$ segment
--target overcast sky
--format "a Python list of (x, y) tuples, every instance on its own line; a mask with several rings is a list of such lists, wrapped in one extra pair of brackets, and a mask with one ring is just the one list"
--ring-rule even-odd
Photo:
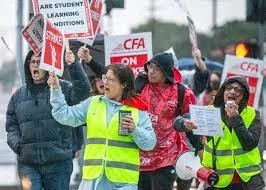
[[(150, 12), (149, 10), (151, 1), (155, 3), (155, 18), (163, 20), (186, 24), (185, 15), (175, 2), (174, 0), (125, 0), (125, 9), (117, 9), (112, 11), (112, 22), (106, 22), (109, 21), (106, 17), (104, 20), (105, 29), (113, 34), (128, 34), (131, 28), (143, 23), (145, 23), (150, 16)], [(0, 8), (1, 19), (0, 20), (0, 36), (4, 36), (11, 49), (15, 50), (16, 28), (16, 7), (17, 0), (2, 0)], [(212, 26), (212, 0), (179, 0), (186, 5), (191, 14), (196, 26), (196, 30), (202, 32), (209, 33)], [(217, 15), (217, 21), (218, 25), (221, 25), (228, 21), (237, 19), (240, 20), (244, 20), (246, 9), (245, 0), (217, 0), (218, 4)], [(10, 59), (11, 55), (7, 51), (2, 42), (0, 42), (0, 60)], [(27, 9), (28, 5), (28, 1), (24, 0), (20, 0), (24, 2), (24, 8)], [(24, 12), (24, 20), (26, 21), (28, 13), (26, 9)]]

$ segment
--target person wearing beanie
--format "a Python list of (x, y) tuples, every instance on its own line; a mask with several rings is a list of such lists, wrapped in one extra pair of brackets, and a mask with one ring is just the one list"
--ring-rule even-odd
[[(159, 189), (172, 190), (174, 181), (176, 180), (176, 174), (174, 166), (176, 162), (178, 155), (182, 152), (188, 149), (185, 143), (185, 140), (183, 135), (175, 130), (173, 126), (173, 120), (177, 115), (189, 112), (189, 104), (195, 104), (195, 97), (192, 91), (188, 87), (184, 86), (183, 101), (179, 100), (179, 86), (182, 79), (180, 72), (174, 67), (174, 61), (171, 53), (162, 53), (157, 55), (156, 55), (144, 65), (145, 74), (139, 74), (136, 80), (136, 86), (137, 92), (141, 94), (141, 96), (148, 104), (148, 110), (157, 139), (157, 143), (155, 147), (152, 151), (141, 151), (141, 160), (139, 184), (139, 190), (155, 190)], [(185, 189), (181, 187), (178, 189)]]
[[(261, 165), (261, 159), (258, 147), (259, 140), (261, 133), (261, 121), (259, 112), (250, 106), (248, 106), (249, 94), (250, 96), (249, 88), (246, 79), (240, 76), (233, 76), (226, 79), (220, 87), (214, 100), (213, 106), (221, 108), (221, 121), (224, 134), (222, 137), (212, 136), (214, 137), (207, 137), (207, 141), (204, 148), (202, 165), (206, 167), (211, 168), (217, 171), (219, 175), (219, 180), (213, 189), (240, 190), (246, 190), (250, 189), (255, 190), (262, 190), (265, 185), (261, 173), (263, 169)], [(188, 130), (190, 130), (197, 127), (192, 121), (185, 119), (184, 122), (177, 122)]]

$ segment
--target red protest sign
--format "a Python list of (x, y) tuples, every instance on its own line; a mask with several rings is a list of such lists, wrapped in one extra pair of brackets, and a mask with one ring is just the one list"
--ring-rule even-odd
[(139, 55), (131, 55), (127, 56), (111, 57), (110, 60), (110, 64), (118, 63), (122, 63), (128, 65), (132, 68), (142, 67), (144, 62), (145, 64), (148, 60), (148, 55), (146, 54), (141, 54)]
[(57, 75), (62, 76), (64, 67), (63, 62), (64, 41), (64, 35), (61, 31), (61, 30), (54, 26), (51, 21), (47, 20), (44, 30), (44, 37), (42, 54), (40, 68), (43, 69), (50, 71), (54, 71)]
[(90, 11), (91, 15), (92, 25), (94, 36), (89, 38), (83, 38), (77, 39), (80, 41), (91, 46), (92, 45), (97, 34), (99, 34), (101, 31), (101, 24), (103, 4), (103, 0), (91, 0), (90, 3)]
[(131, 67), (133, 71), (135, 76), (140, 72), (143, 72), (143, 64), (147, 62), (148, 60), (148, 55), (146, 54), (141, 54), (139, 55), (131, 55), (127, 56), (111, 57), (110, 60), (110, 64), (118, 63), (122, 63), (127, 65)]
[(90, 7), (91, 13), (92, 23), (94, 34), (96, 34), (98, 30), (99, 26), (99, 23), (101, 19), (102, 13), (103, 4), (103, 0), (91, 0)]

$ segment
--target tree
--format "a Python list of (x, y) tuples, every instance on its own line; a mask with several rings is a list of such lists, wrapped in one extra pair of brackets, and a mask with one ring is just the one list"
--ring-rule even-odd
[[(191, 56), (191, 45), (189, 39), (188, 31), (188, 27), (185, 25), (176, 25), (175, 23), (167, 22), (163, 22), (155, 20), (149, 20), (148, 22), (144, 24), (132, 29), (131, 31), (132, 33), (153, 31), (152, 32), (153, 54), (157, 54), (158, 53), (166, 50), (172, 46), (173, 46), (174, 49), (177, 55), (177, 57), (187, 56)], [(209, 49), (207, 44), (202, 43), (200, 42), (205, 41), (209, 40), (209, 36), (202, 34), (198, 34), (198, 38), (201, 49), (205, 51)]]
[(212, 46), (215, 47), (215, 46), (220, 47), (226, 47), (227, 45), (234, 44), (239, 41), (243, 40), (244, 41), (248, 41), (254, 39), (256, 39), (257, 35), (257, 29), (256, 24), (252, 23), (248, 23), (243, 21), (234, 21), (226, 23), (222, 26), (218, 27), (213, 31), (214, 33), (213, 37), (212, 38)]
[[(212, 51), (219, 49), (222, 53), (223, 57), (224, 55), (224, 51), (227, 46), (233, 45), (237, 42), (242, 40), (245, 41), (249, 41), (256, 38), (257, 33), (257, 29), (255, 24), (251, 23), (247, 23), (242, 21), (234, 21), (226, 23), (222, 26), (218, 27), (214, 30), (212, 36), (205, 34), (199, 33), (197, 34), (199, 47), (202, 51), (202, 55), (212, 59), (217, 60), (222, 62), (225, 57), (220, 58), (212, 57)], [(167, 49), (172, 45), (178, 57), (191, 56), (191, 45), (189, 41), (188, 27), (185, 25), (176, 25), (175, 23), (167, 22), (163, 22), (155, 20), (149, 20), (148, 22), (137, 27), (132, 29), (132, 33), (139, 32), (143, 32), (152, 31), (153, 39), (153, 54), (161, 52)]]

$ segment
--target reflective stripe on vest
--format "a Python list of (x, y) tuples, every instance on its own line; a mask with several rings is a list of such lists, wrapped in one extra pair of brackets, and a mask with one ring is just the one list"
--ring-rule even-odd
[[(227, 126), (223, 123), (222, 123), (224, 131), (224, 136), (220, 140), (216, 148), (216, 169), (219, 175), (219, 182), (214, 187), (222, 188), (227, 187), (231, 183), (233, 176), (235, 170), (244, 182), (247, 182), (250, 178), (250, 177), (260, 173), (262, 168), (260, 164), (261, 160), (258, 148), (257, 147), (250, 151), (244, 151), (233, 129), (231, 133)], [(202, 163), (204, 166), (212, 168), (213, 148), (212, 141), (209, 141), (205, 144)], [(241, 113), (240, 115), (246, 127), (249, 128), (256, 115), (255, 110), (248, 106)], [(220, 137), (214, 137), (215, 147), (217, 142)]]
[[(118, 113), (114, 114), (110, 121), (109, 126), (106, 125), (107, 117), (106, 103), (103, 101), (101, 101), (99, 96), (95, 96), (92, 100), (87, 114), (87, 140), (86, 144), (84, 157), (83, 176), (84, 179), (90, 180), (98, 178), (104, 170), (108, 179), (113, 182), (124, 183), (128, 183), (137, 184), (139, 177), (139, 166), (140, 164), (139, 149), (133, 140), (132, 135), (126, 136), (119, 136), (118, 133), (119, 122), (118, 119)], [(137, 126), (138, 120), (138, 109), (128, 106), (122, 106), (121, 110), (130, 110), (134, 121)]]

